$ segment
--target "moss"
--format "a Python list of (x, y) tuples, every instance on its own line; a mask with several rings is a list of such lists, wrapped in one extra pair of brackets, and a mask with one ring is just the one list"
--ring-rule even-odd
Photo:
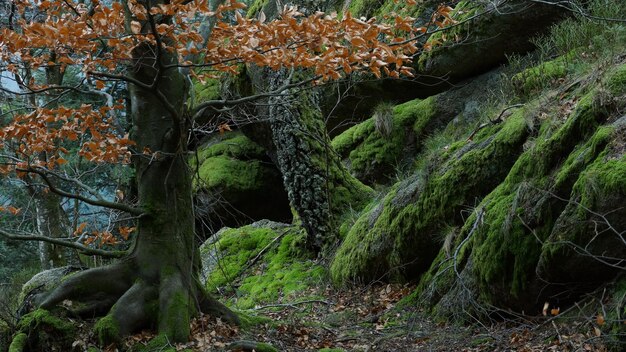
[(279, 350), (272, 346), (272, 345), (265, 343), (257, 343), (257, 344), (254, 350), (260, 352), (278, 352)]
[(61, 349), (66, 348), (72, 343), (76, 328), (71, 322), (66, 319), (52, 315), (51, 313), (43, 309), (37, 309), (21, 318), (17, 325), (18, 331), (28, 334), (28, 345), (33, 349), (49, 348), (49, 346), (56, 346)]
[(563, 77), (567, 74), (569, 64), (576, 55), (573, 52), (572, 54), (561, 56), (553, 60), (544, 62), (537, 66), (525, 70), (515, 75), (511, 79), (512, 83), (519, 92), (526, 95), (534, 91), (540, 90), (559, 78)]
[(247, 17), (250, 18), (255, 17), (263, 8), (268, 2), (268, 0), (255, 0), (250, 6), (247, 11)]
[(609, 160), (605, 160), (605, 158), (599, 158), (582, 173), (574, 186), (574, 191), (582, 196), (580, 203), (585, 206), (593, 209), (601, 199), (610, 195), (621, 194), (626, 196), (626, 154), (620, 158), (613, 158)]
[(94, 326), (94, 330), (98, 337), (98, 340), (101, 346), (106, 346), (112, 343), (118, 342), (120, 339), (120, 333), (119, 335), (120, 328), (118, 323), (110, 314), (98, 320), (98, 321)]
[(349, 160), (349, 168), (356, 177), (368, 183), (385, 181), (395, 173), (396, 167), (405, 157), (405, 147), (413, 136), (421, 136), (427, 132), (438, 112), (436, 97), (431, 97), (424, 100), (417, 99), (397, 106), (393, 109), (393, 121), (390, 133), (384, 136), (376, 131), (375, 116), (363, 122), (352, 127), (333, 139), (332, 146), (338, 153)]
[(304, 242), (304, 234), (299, 232), (285, 234), (277, 249), (269, 252), (263, 259), (266, 265), (261, 275), (248, 276), (242, 280), (239, 290), (243, 297), (236, 302), (240, 308), (250, 308), (259, 303), (276, 301), (281, 298), (287, 299), (293, 294), (304, 291), (308, 287), (318, 285), (326, 276), (325, 269), (308, 258), (302, 250)]
[(319, 350), (317, 351), (319, 352), (345, 352), (345, 350), (340, 348), (323, 348)]
[(193, 81), (192, 91), (193, 105), (195, 106), (200, 104), (206, 101), (212, 100), (216, 100), (221, 98), (220, 93), (221, 85), (219, 79), (213, 78), (209, 78), (204, 83), (197, 81)]
[(22, 317), (18, 324), (18, 329), (22, 331), (27, 331), (30, 329), (35, 329), (43, 325), (61, 333), (64, 335), (71, 334), (74, 330), (74, 325), (63, 319), (55, 316), (46, 310), (42, 309), (38, 309)]
[(413, 278), (422, 273), (430, 264), (437, 254), (439, 240), (436, 235), (445, 223), (462, 222), (460, 215), (463, 205), (485, 195), (498, 185), (499, 181), (504, 178), (513, 162), (511, 156), (519, 153), (528, 133), (527, 125), (521, 113), (515, 113), (501, 126), (494, 125), (489, 132), (483, 135), (440, 167), (438, 171), (414, 182), (405, 182), (395, 185), (379, 205), (361, 216), (354, 224), (338, 251), (331, 265), (331, 275), (334, 281), (340, 283), (353, 280), (375, 280), (384, 275), (401, 276)]
[[(309, 253), (304, 250), (304, 232), (296, 227), (288, 228), (277, 231), (266, 228), (256, 228), (247, 226), (239, 229), (232, 229), (225, 232), (217, 244), (220, 263), (214, 272), (209, 275), (207, 286), (209, 290), (213, 291), (237, 278), (242, 276), (238, 289), (240, 298), (233, 303), (239, 308), (247, 309), (264, 302), (274, 301), (282, 297), (287, 297), (321, 281), (325, 276), (325, 269), (308, 258)], [(262, 252), (256, 263), (261, 265), (261, 270), (254, 275), (247, 276), (242, 271)]]
[(25, 351), (28, 340), (28, 336), (26, 333), (20, 332), (13, 339), (9, 347), (8, 352), (20, 352)]
[(170, 340), (178, 342), (187, 341), (191, 333), (190, 330), (189, 322), (191, 318), (196, 312), (195, 310), (196, 306), (189, 294), (183, 290), (180, 290), (171, 296), (166, 309), (160, 311), (159, 322), (159, 331), (165, 334)]
[(626, 64), (622, 64), (613, 70), (609, 73), (605, 83), (608, 89), (614, 96), (618, 97), (622, 95), (626, 94)]
[(580, 145), (573, 151), (562, 165), (555, 178), (555, 187), (560, 188), (566, 187), (570, 189), (573, 184), (582, 170), (600, 154), (610, 140), (615, 128), (608, 126), (603, 126), (605, 127), (598, 128), (592, 137), (585, 143)]
[(245, 312), (237, 312), (241, 322), (241, 326), (245, 331), (256, 326), (264, 324), (272, 323), (273, 321), (272, 319), (266, 316), (250, 314)]
[(362, 16), (367, 17), (371, 17), (376, 11), (381, 4), (381, 0), (352, 0), (349, 7), (350, 13), (355, 17), (360, 17)]
[(199, 164), (198, 171), (199, 180), (194, 179), (194, 187), (209, 189), (220, 187), (234, 192), (255, 190), (260, 188), (270, 171), (260, 159), (264, 157), (264, 152), (261, 147), (240, 133), (227, 134), (221, 141), (201, 148), (196, 155), (190, 159), (191, 168)]
[(210, 158), (204, 161), (199, 169), (199, 176), (202, 181), (198, 184), (196, 181), (196, 187), (200, 187), (210, 189), (217, 187), (224, 187), (228, 189), (242, 191), (258, 189), (262, 185), (263, 166), (260, 161), (243, 161), (222, 156)]
[(243, 159), (257, 158), (264, 156), (264, 149), (241, 133), (239, 132), (232, 132), (228, 133), (225, 133), (218, 142), (200, 148), (197, 153), (197, 158), (200, 163), (209, 158), (217, 156), (224, 156)]
[(167, 336), (161, 333), (152, 339), (145, 345), (140, 343), (135, 344), (130, 348), (129, 352), (148, 352), (152, 351), (173, 352), (178, 351), (170, 342)]
[[(406, 2), (397, 1), (393, 0), (385, 0), (383, 4), (374, 9), (373, 15), (380, 17), (388, 14), (395, 13), (402, 15), (400, 16), (423, 17), (425, 15), (429, 16), (432, 11), (427, 11), (432, 9), (432, 4), (436, 2), (432, 1), (426, 1), (413, 6), (407, 6)], [(419, 21), (420, 25), (424, 25), (422, 21)], [(353, 12), (356, 17), (357, 13)], [(358, 15), (361, 16), (360, 12)]]
[[(549, 189), (558, 194), (567, 194), (576, 176), (588, 163), (596, 158), (607, 141), (609, 129), (601, 129), (587, 142), (604, 115), (593, 107), (593, 97), (597, 92), (590, 92), (579, 103), (576, 109), (564, 124), (551, 134), (536, 142), (534, 146), (519, 157), (504, 182), (500, 185), (483, 200), (479, 208), (484, 207), (485, 218), (472, 239), (472, 259), (482, 298), (488, 301), (520, 306), (525, 304), (521, 299), (521, 294), (527, 290), (534, 279), (536, 267), (542, 250), (540, 241), (544, 241), (550, 233), (553, 225), (564, 206), (563, 202), (548, 196), (540, 190)], [(568, 156), (566, 161), (562, 164), (563, 157)], [(469, 232), (465, 229), (463, 237)], [(527, 227), (533, 228), (532, 234)], [(574, 148), (580, 143), (580, 148)]]
[(278, 233), (271, 229), (247, 226), (237, 229), (230, 229), (226, 231), (216, 245), (220, 257), (219, 266), (211, 273), (207, 279), (207, 289), (212, 292), (218, 288), (226, 285), (238, 276), (245, 267), (246, 263), (253, 258), (274, 239), (278, 237)]

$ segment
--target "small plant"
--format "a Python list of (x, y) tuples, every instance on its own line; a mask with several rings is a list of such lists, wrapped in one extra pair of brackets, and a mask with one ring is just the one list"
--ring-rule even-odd
[(374, 112), (375, 129), (381, 136), (385, 137), (389, 137), (393, 130), (394, 124), (393, 115), (393, 111), (394, 105), (388, 102), (382, 102), (375, 107)]

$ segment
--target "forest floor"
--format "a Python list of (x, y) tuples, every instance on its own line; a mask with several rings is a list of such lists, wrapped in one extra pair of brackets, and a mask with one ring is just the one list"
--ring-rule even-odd
[[(268, 343), (281, 351), (329, 351), (550, 351), (611, 351), (603, 344), (606, 340), (597, 327), (596, 319), (589, 317), (564, 321), (553, 317), (544, 317), (540, 311), (537, 316), (498, 322), (490, 325), (476, 324), (470, 327), (440, 323), (428, 319), (424, 313), (416, 309), (399, 308), (398, 302), (413, 291), (414, 287), (384, 284), (338, 291), (331, 287), (318, 287), (302, 293), (300, 299), (257, 307), (243, 313), (258, 323), (244, 330), (208, 317), (202, 317), (195, 320), (192, 327), (193, 336), (190, 343), (175, 345), (176, 350), (189, 349), (196, 351), (208, 351), (229, 350), (252, 351), (252, 347), (239, 349), (233, 347), (250, 345), (249, 341)], [(146, 344), (154, 335), (146, 332), (129, 337), (126, 341), (126, 345)]]

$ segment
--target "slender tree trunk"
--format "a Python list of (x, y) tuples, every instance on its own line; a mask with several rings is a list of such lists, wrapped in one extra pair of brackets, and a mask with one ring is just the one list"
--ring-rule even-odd
[[(28, 190), (34, 201), (36, 212), (36, 220), (37, 230), (40, 235), (55, 238), (62, 238), (69, 237), (71, 233), (70, 223), (67, 215), (61, 204), (63, 198), (58, 195), (47, 191), (36, 185), (34, 181), (27, 178)], [(39, 249), (40, 261), (42, 270), (69, 265), (79, 265), (80, 261), (76, 251), (49, 243), (45, 242), (39, 242)], [(61, 85), (63, 81), (63, 74), (58, 65), (51, 65), (46, 68), (46, 85)], [(53, 100), (48, 102), (48, 108), (55, 108), (58, 104)], [(56, 61), (56, 56), (54, 52), (51, 52), (50, 61)], [(46, 154), (42, 152), (39, 156), (41, 160), (46, 160)], [(37, 103), (34, 100), (31, 102), (33, 106)]]
[[(49, 237), (58, 238), (69, 237), (71, 233), (68, 220), (67, 215), (61, 206), (61, 198), (57, 195), (51, 192), (44, 193), (40, 190), (35, 190), (33, 185), (29, 187), (31, 195), (34, 199), (36, 214), (36, 223), (39, 234)], [(75, 251), (46, 242), (40, 242), (39, 247), (40, 262), (42, 270), (45, 270), (70, 264), (76, 264), (77, 260)], [(73, 260), (69, 259), (74, 256)]]

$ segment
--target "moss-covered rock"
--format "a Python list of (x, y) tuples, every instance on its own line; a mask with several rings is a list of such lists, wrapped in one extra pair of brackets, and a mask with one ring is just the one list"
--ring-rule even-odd
[(28, 335), (25, 333), (19, 332), (13, 339), (11, 343), (8, 348), (8, 352), (21, 352), (25, 351), (27, 346), (28, 340)]
[[(510, 54), (527, 52), (533, 48), (529, 40), (546, 29), (563, 15), (561, 9), (551, 5), (528, 6), (524, 0), (517, 0), (498, 5), (496, 10), (491, 3), (472, 1), (462, 1), (457, 4), (454, 14), (462, 25), (456, 25), (452, 31), (445, 31), (441, 34), (430, 36), (428, 46), (434, 48), (419, 57), (418, 64), (418, 71), (438, 76), (448, 75), (453, 78), (464, 78), (486, 70), (499, 64), (505, 60), (505, 56)], [(479, 12), (481, 16), (472, 16)]]
[[(459, 311), (459, 301), (468, 303), (463, 311), (485, 313), (476, 307), (484, 307), (486, 303), (498, 307), (528, 311), (540, 311), (540, 305), (558, 292), (562, 303), (575, 299), (580, 292), (574, 283), (579, 282), (588, 290), (594, 276), (602, 281), (615, 276), (615, 272), (591, 263), (594, 259), (575, 256), (575, 251), (564, 242), (589, 241), (593, 236), (590, 226), (581, 226), (581, 220), (588, 221), (594, 214), (580, 209), (583, 195), (595, 199), (607, 199), (605, 203), (585, 203), (585, 209), (603, 212), (623, 201), (623, 151), (613, 153), (612, 159), (606, 156), (611, 145), (623, 145), (615, 131), (619, 123), (613, 126), (599, 127), (609, 114), (599, 98), (605, 94), (599, 90), (593, 89), (579, 99), (576, 107), (562, 124), (555, 126), (553, 122), (544, 121), (538, 136), (517, 160), (505, 180), (484, 199), (460, 229), (451, 236), (450, 248), (440, 251), (430, 269), (422, 278), (416, 294), (422, 304), (432, 307), (437, 314), (449, 316)], [(613, 247), (612, 255), (624, 258), (626, 248), (617, 246), (609, 239), (596, 238), (601, 248)], [(592, 174), (594, 187), (587, 187), (587, 180)], [(603, 204), (604, 208), (593, 208), (599, 204)], [(562, 290), (566, 281), (568, 290)], [(544, 99), (541, 104), (550, 104)]]
[(101, 346), (106, 346), (112, 343), (119, 342), (120, 336), (120, 328), (118, 323), (112, 316), (108, 315), (98, 320), (98, 321), (94, 326), (94, 330), (98, 337), (98, 340)]
[[(343, 159), (350, 172), (363, 182), (369, 184), (377, 184), (386, 183), (395, 176), (413, 166), (417, 154), (432, 141), (430, 137), (445, 129), (445, 139), (458, 138), (459, 131), (464, 131), (480, 117), (480, 107), (485, 106), (486, 87), (498, 87), (502, 79), (500, 72), (496, 70), (459, 85), (459, 87), (425, 99), (417, 99), (392, 107), (388, 123), (389, 132), (381, 133), (380, 114), (375, 110), (373, 117), (348, 129), (333, 139), (332, 144), (333, 148)], [(378, 106), (388, 106), (384, 103)]]
[(587, 145), (580, 153), (579, 157), (588, 150), (598, 149), (595, 160), (587, 162), (583, 171), (579, 172), (567, 205), (556, 221), (551, 233), (544, 244), (538, 266), (538, 274), (555, 285), (567, 282), (573, 291), (575, 283), (586, 286), (591, 284), (609, 281), (619, 272), (620, 263), (626, 256), (626, 248), (622, 239), (621, 229), (626, 228), (626, 209), (620, 206), (626, 199), (626, 156), (622, 147), (626, 141), (626, 118), (621, 118), (613, 126), (599, 129)]
[(521, 111), (509, 117), (503, 125), (494, 125), (480, 132), (473, 141), (468, 141), (454, 152), (449, 153), (448, 160), (431, 173), (422, 172), (396, 185), (378, 205), (363, 213), (350, 230), (332, 262), (331, 273), (334, 281), (339, 282), (354, 280), (372, 281), (386, 275), (394, 277), (417, 278), (430, 264), (441, 246), (439, 237), (444, 225), (463, 222), (460, 213), (465, 204), (473, 202), (493, 190), (506, 175), (514, 160), (513, 156), (519, 154), (528, 134), (528, 127)]
[[(217, 136), (198, 149), (196, 155), (191, 158), (191, 166), (197, 170), (194, 186), (196, 190), (195, 200), (197, 205), (198, 223), (198, 228), (207, 235), (211, 234), (223, 226), (237, 226), (243, 223), (266, 218), (281, 221), (289, 221), (291, 217), (287, 196), (282, 185), (282, 179), (280, 173), (265, 154), (264, 149), (240, 133), (236, 132)], [(274, 196), (270, 199), (266, 198), (268, 193)]]
[(389, 132), (380, 132), (379, 125), (380, 116), (375, 116), (360, 124), (354, 126), (333, 139), (332, 146), (338, 153), (346, 158), (348, 168), (353, 175), (366, 184), (383, 183), (393, 177), (401, 163), (407, 163), (407, 157), (415, 154), (415, 143), (415, 139), (422, 136), (438, 113), (435, 97), (424, 100), (417, 100), (396, 106), (390, 113), (390, 117), (383, 117), (388, 119)]
[[(325, 269), (320, 265), (315, 263), (310, 253), (305, 250), (304, 245), (305, 233), (300, 227), (263, 221), (237, 229), (228, 229), (221, 232), (219, 240), (213, 244), (208, 244), (200, 249), (204, 262), (206, 256), (213, 252), (217, 260), (210, 260), (213, 264), (206, 281), (207, 289), (212, 292), (219, 290), (223, 292), (233, 287), (237, 287), (238, 298), (232, 303), (239, 308), (248, 309), (257, 304), (278, 300), (299, 292), (310, 286), (316, 285), (325, 278)], [(251, 276), (249, 270), (254, 270), (255, 274)]]
[(15, 348), (17, 352), (25, 348), (28, 350), (34, 351), (47, 350), (53, 347), (59, 349), (71, 350), (71, 344), (74, 340), (74, 335), (76, 328), (73, 323), (64, 317), (58, 317), (43, 309), (38, 309), (20, 318), (17, 327), (19, 332), (15, 336), (10, 348)]
[(535, 90), (539, 90), (548, 86), (557, 79), (566, 75), (569, 63), (573, 55), (565, 55), (552, 60), (544, 62), (534, 67), (525, 70), (517, 74), (512, 77), (512, 83), (521, 94), (529, 94)]

